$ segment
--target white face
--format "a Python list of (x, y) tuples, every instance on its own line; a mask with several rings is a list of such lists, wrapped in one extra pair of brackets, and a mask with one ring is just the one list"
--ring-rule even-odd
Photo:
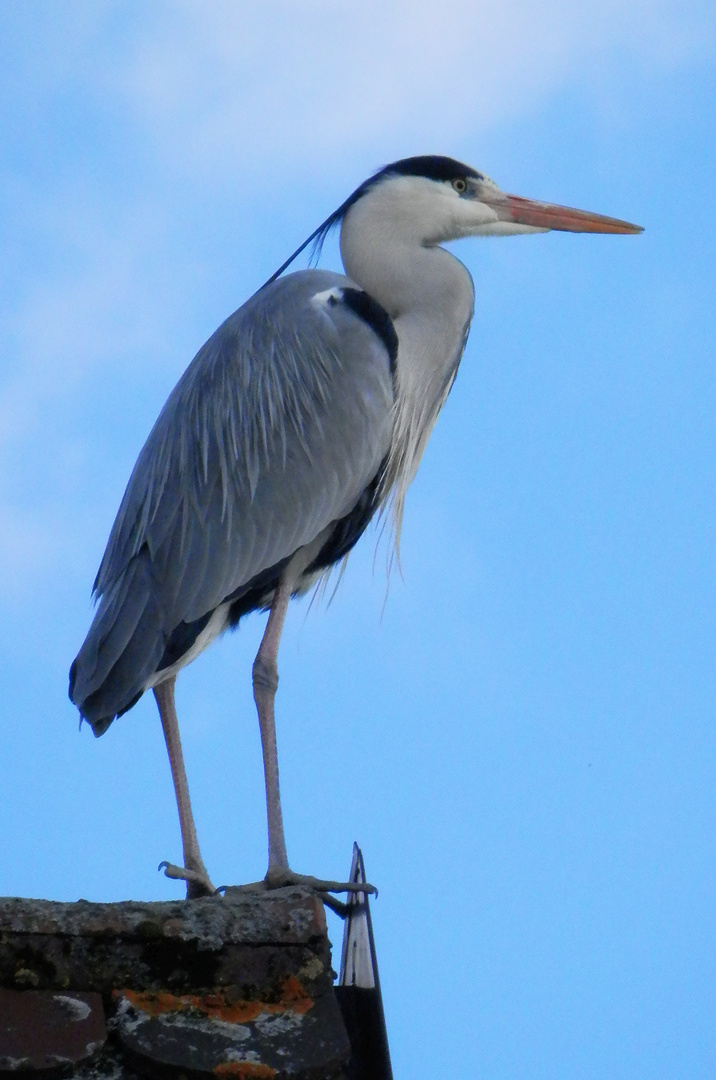
[(637, 233), (642, 229), (626, 222), (583, 211), (528, 199), (506, 193), (484, 174), (469, 175), (463, 171), (446, 180), (437, 180), (421, 175), (388, 174), (368, 190), (347, 212), (343, 228), (362, 230), (380, 245), (433, 247), (447, 241), (473, 236), (530, 234), (552, 230), (604, 233)]
[(536, 233), (548, 231), (548, 227), (516, 221), (506, 217), (504, 212), (506, 204), (511, 198), (490, 178), (481, 173), (479, 179), (474, 177), (459, 177), (449, 182), (443, 182), (442, 186), (448, 188), (454, 199), (455, 195), (460, 203), (454, 214), (454, 228), (462, 230), (450, 239), (469, 236), (510, 235)]
[(447, 181), (436, 181), (423, 177), (389, 177), (377, 190), (388, 189), (402, 182), (413, 187), (402, 187), (406, 204), (405, 213), (409, 216), (418, 213), (422, 215), (424, 235), (423, 242), (428, 244), (473, 235), (501, 235), (558, 230), (562, 231), (619, 234), (635, 234), (643, 231), (640, 227), (624, 221), (585, 211), (529, 199), (505, 193), (493, 181), (481, 174), (473, 176), (459, 174)]
[(401, 233), (407, 240), (429, 246), (469, 236), (486, 235), (503, 235), (544, 231), (544, 227), (538, 227), (505, 219), (501, 212), (504, 201), (509, 197), (488, 177), (459, 176), (450, 181), (438, 181), (419, 176), (388, 176), (363, 198), (373, 212), (383, 217), (392, 234)]

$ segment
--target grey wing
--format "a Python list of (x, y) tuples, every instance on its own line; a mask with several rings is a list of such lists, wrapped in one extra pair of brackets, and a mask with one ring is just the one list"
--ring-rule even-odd
[(221, 326), (198, 353), (169, 398), (138, 459), (119, 510), (95, 584), (100, 603), (91, 629), (72, 669), (70, 695), (99, 733), (140, 695), (158, 666), (171, 633), (181, 624), (203, 619), (228, 597), (239, 595), (243, 587), (311, 541), (327, 526), (346, 517), (379, 471), (390, 446), (393, 398), (390, 350), (378, 324), (341, 299), (359, 292), (345, 277), (321, 271), (303, 271), (278, 280), (258, 293)]

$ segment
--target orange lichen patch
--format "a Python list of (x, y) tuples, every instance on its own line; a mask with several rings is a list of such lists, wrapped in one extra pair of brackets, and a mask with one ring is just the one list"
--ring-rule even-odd
[(180, 1013), (194, 1010), (209, 1018), (221, 1020), (228, 1023), (248, 1023), (257, 1018), (265, 1008), (264, 1003), (240, 1000), (231, 1002), (222, 996), (215, 993), (204, 995), (174, 995), (170, 993), (148, 991), (140, 992), (127, 989), (122, 992), (132, 1006), (150, 1016), (155, 1017), (172, 1013)]
[(169, 1013), (178, 1013), (194, 1010), (209, 1018), (238, 1024), (251, 1022), (263, 1013), (275, 1014), (289, 1012), (304, 1015), (315, 1003), (307, 994), (299, 980), (294, 976), (290, 976), (282, 982), (281, 995), (277, 1002), (252, 1001), (241, 999), (233, 1000), (222, 993), (215, 992), (202, 995), (176, 995), (162, 991), (135, 991), (128, 989), (114, 993), (116, 997), (121, 992), (134, 1007), (150, 1016), (155, 1017)]
[(271, 1067), (262, 1063), (239, 1062), (227, 1062), (218, 1065), (213, 1071), (215, 1076), (222, 1078), (238, 1078), (238, 1080), (270, 1080), (277, 1075), (277, 1071)]
[(282, 984), (282, 992), (279, 1004), (275, 1006), (267, 1006), (267, 1011), (291, 1011), (303, 1015), (311, 1009), (314, 1003), (307, 994), (299, 980), (293, 975), (287, 977)]

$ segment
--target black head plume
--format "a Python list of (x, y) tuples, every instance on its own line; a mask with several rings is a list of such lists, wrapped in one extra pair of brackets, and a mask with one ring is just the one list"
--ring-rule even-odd
[(351, 206), (385, 178), (391, 176), (407, 176), (424, 177), (431, 180), (448, 182), (460, 177), (469, 177), (480, 180), (484, 177), (470, 167), (451, 158), (437, 155), (423, 155), (403, 159), (383, 167), (360, 185), (292, 254), (266, 282), (263, 288), (275, 281), (309, 245), (311, 245), (310, 262), (314, 265), (320, 255), (324, 243), (331, 230), (340, 223)]

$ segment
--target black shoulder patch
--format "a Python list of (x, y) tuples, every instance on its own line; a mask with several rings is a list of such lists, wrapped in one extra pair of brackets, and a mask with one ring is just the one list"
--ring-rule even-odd
[(366, 292), (355, 288), (346, 287), (341, 289), (344, 303), (375, 332), (384, 344), (389, 355), (391, 374), (395, 378), (396, 370), (398, 343), (398, 338), (392, 321), (385, 309)]

